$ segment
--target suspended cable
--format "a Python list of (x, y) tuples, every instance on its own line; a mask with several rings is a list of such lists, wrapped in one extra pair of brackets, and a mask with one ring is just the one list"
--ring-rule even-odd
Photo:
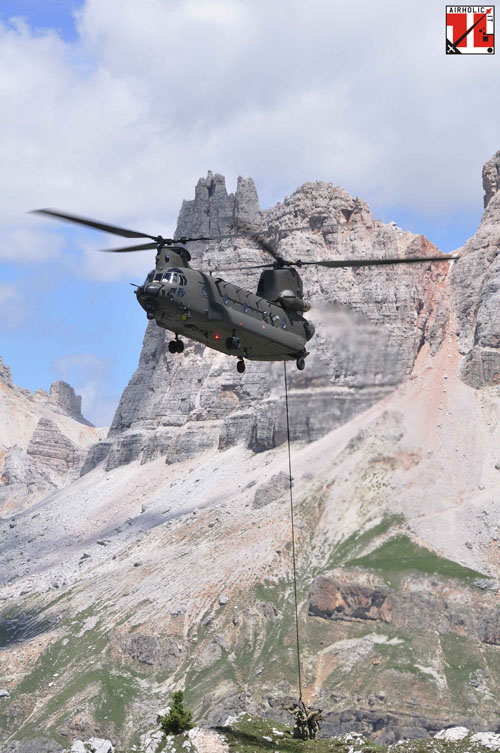
[(286, 361), (284, 363), (285, 399), (287, 432), (289, 479), (290, 507), (291, 525), (292, 554), (295, 612), (296, 636), (297, 658), (298, 675), (299, 697), (299, 701), (302, 702), (301, 666), (299, 632), (298, 607), (297, 587), (296, 564), (295, 544), (294, 521), (293, 503), (292, 480), (292, 472), (290, 442), (289, 411)]

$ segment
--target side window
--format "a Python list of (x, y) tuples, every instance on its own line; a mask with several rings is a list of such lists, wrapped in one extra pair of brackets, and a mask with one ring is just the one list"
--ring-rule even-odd
[(281, 326), (284, 330), (287, 326), (287, 323), (285, 319), (282, 319), (281, 322)]
[(187, 285), (187, 280), (185, 276), (183, 275), (179, 275), (180, 283), (182, 285)]
[(154, 274), (155, 273), (151, 272), (147, 275), (146, 282), (152, 282), (154, 275)]
[(159, 273), (154, 276), (155, 281), (161, 281), (162, 277), (162, 273)]
[(208, 295), (208, 289), (206, 284), (203, 284), (201, 288), (201, 292), (203, 296), (207, 297)]
[(246, 313), (248, 312), (248, 308), (249, 308), (247, 303), (244, 303), (243, 306), (243, 312)]
[(228, 305), (229, 301), (228, 296), (227, 294), (224, 294), (223, 299), (224, 304), (227, 305)]

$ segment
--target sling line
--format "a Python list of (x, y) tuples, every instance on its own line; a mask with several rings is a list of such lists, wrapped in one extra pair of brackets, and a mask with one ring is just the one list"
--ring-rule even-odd
[(285, 400), (287, 432), (288, 455), (289, 475), (290, 509), (291, 525), (292, 554), (295, 612), (296, 636), (297, 658), (299, 698), (300, 703), (302, 700), (301, 665), (299, 633), (298, 606), (297, 587), (296, 564), (295, 542), (294, 523), (293, 499), (292, 484), (292, 469), (291, 462), (290, 439), (289, 414), (287, 376), (286, 361), (284, 361)]

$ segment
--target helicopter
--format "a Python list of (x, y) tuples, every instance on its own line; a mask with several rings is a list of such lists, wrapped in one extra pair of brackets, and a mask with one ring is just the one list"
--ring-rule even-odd
[[(174, 337), (167, 346), (170, 353), (183, 353), (184, 347), (183, 336), (223, 353), (237, 357), (237, 369), (240, 374), (246, 370), (245, 360), (270, 361), (295, 361), (298, 369), (303, 371), (308, 353), (306, 346), (315, 333), (314, 325), (303, 316), (310, 308), (310, 302), (304, 297), (302, 281), (297, 269), (313, 266), (341, 268), (413, 263), (446, 262), (457, 260), (455, 256), (440, 256), (320, 260), (316, 261), (288, 260), (278, 255), (268, 238), (272, 231), (248, 231), (241, 222), (234, 233), (212, 236), (164, 238), (49, 209), (37, 209), (33, 213), (89, 227), (128, 238), (149, 238), (148, 242), (105, 251), (120, 253), (156, 249), (155, 268), (149, 272), (142, 286), (134, 284), (137, 301), (145, 311), (148, 320), (155, 320), (157, 325), (173, 333)], [(262, 269), (256, 293), (190, 266), (191, 255), (185, 247), (188, 243), (249, 237), (273, 258), (269, 263), (242, 267), (231, 267), (219, 271), (236, 271), (250, 269)], [(279, 235), (311, 228), (307, 226), (279, 230)]]

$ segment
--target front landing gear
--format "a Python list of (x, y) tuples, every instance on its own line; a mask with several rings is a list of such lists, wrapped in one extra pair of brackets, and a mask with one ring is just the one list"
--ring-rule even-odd
[(237, 363), (237, 371), (241, 374), (245, 372), (246, 366), (246, 365), (243, 359), (241, 358), (240, 358)]
[(226, 346), (228, 350), (239, 350), (241, 346), (241, 342), (239, 337), (238, 337), (233, 334), (233, 336), (227, 338), (226, 341)]
[(298, 359), (297, 357), (296, 363), (297, 369), (301, 371), (304, 370), (305, 366), (305, 360), (303, 357), (299, 357)]
[(169, 342), (168, 347), (170, 353), (182, 353), (184, 350), (184, 344), (176, 335), (176, 339)]

